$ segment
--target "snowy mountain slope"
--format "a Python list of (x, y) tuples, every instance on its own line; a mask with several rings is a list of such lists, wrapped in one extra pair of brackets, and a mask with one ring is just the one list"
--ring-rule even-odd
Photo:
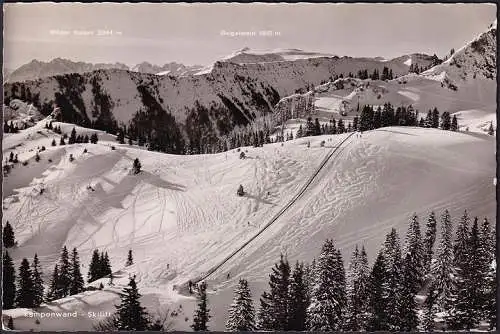
[[(52, 147), (41, 153), (43, 172), (36, 175), (26, 172), (38, 164), (31, 158), (40, 139), (26, 140), (38, 134), (37, 126), (20, 132), (25, 137), (13, 138), (3, 153), (8, 154), (9, 148), (22, 144), (22, 160), (30, 159), (28, 166), (16, 166), (5, 180), (4, 189), (12, 188), (12, 195), (4, 199), (4, 219), (12, 223), (20, 244), (11, 254), (17, 264), (23, 256), (31, 257), (37, 250), (47, 279), (61, 246), (78, 247), (82, 264), (88, 265), (93, 248), (109, 251), (113, 268), (124, 278), (129, 273), (136, 274), (148, 305), (182, 303), (187, 317), (195, 299), (177, 295), (172, 288), (207, 271), (247, 240), (293, 197), (325, 156), (345, 135), (311, 137), (257, 148), (246, 148), (248, 159), (240, 160), (237, 150), (211, 155), (176, 156), (141, 150), (101, 139), (97, 145), (83, 144)], [(333, 237), (347, 259), (355, 243), (364, 243), (372, 259), (389, 227), (396, 226), (404, 235), (407, 222), (413, 212), (424, 216), (432, 209), (440, 211), (447, 207), (456, 218), (465, 207), (474, 215), (494, 217), (495, 201), (492, 179), (495, 173), (494, 142), (493, 137), (428, 129), (392, 127), (365, 132), (362, 137), (348, 140), (337, 157), (328, 163), (297, 203), (242, 252), (209, 278), (209, 299), (213, 315), (211, 329), (223, 329), (226, 311), (234, 285), (240, 276), (249, 279), (255, 300), (260, 295), (270, 269), (281, 251), (287, 253), (290, 260), (310, 260), (317, 255), (325, 238)], [(50, 309), (113, 311), (110, 292), (85, 292), (83, 297), (70, 297), (67, 302), (59, 301)], [(65, 322), (69, 328), (90, 329), (93, 320), (85, 317)], [(136, 176), (130, 174), (132, 160), (137, 157), (142, 161), (143, 172)], [(129, 247), (134, 250), (135, 266), (123, 268)], [(190, 323), (178, 318), (176, 329), (188, 329)], [(235, 191), (241, 183), (248, 195), (238, 198)], [(48, 163), (49, 154), (61, 157)], [(76, 161), (68, 162), (69, 153), (74, 155)], [(42, 184), (45, 190), (41, 196), (37, 190)], [(109, 145), (114, 145), (118, 148), (112, 152)], [(89, 183), (96, 191), (87, 190)], [(327, 147), (319, 147), (323, 139)], [(9, 183), (16, 177), (16, 185)]]
[[(434, 67), (422, 73), (422, 76), (443, 81), (448, 80), (459, 88), (465, 82), (478, 78), (486, 78), (494, 81), (496, 77), (496, 53), (497, 47), (496, 43), (497, 27), (496, 22), (485, 32), (480, 34), (473, 40), (455, 52), (451, 57), (441, 64)], [(444, 75), (444, 79), (439, 77)]]
[[(192, 109), (198, 104), (204, 107), (218, 106), (224, 108), (226, 117), (236, 119), (231, 123), (245, 122), (257, 115), (270, 111), (279, 98), (293, 94), (298, 90), (310, 85), (317, 85), (338, 74), (356, 73), (359, 69), (367, 69), (371, 73), (376, 67), (380, 72), (383, 66), (393, 66), (370, 58), (331, 57), (302, 58), (292, 61), (278, 61), (238, 64), (227, 61), (216, 62), (209, 70), (195, 76), (185, 76), (177, 78), (116, 70), (103, 70), (82, 74), (76, 74), (69, 77), (58, 76), (20, 83), (6, 84), (5, 89), (5, 99), (18, 98), (29, 101), (28, 96), (22, 96), (24, 91), (29, 91), (32, 98), (42, 112), (49, 113), (55, 100), (55, 94), (61, 92), (67, 96), (71, 90), (73, 110), (84, 118), (97, 118), (100, 112), (90, 112), (100, 100), (96, 96), (91, 80), (100, 81), (101, 93), (106, 95), (110, 105), (110, 110), (118, 122), (128, 123), (139, 109), (149, 107), (144, 105), (138, 92), (139, 86), (146, 86), (158, 103), (164, 108), (169, 111), (182, 123), (186, 117), (187, 109)], [(395, 63), (393, 70), (396, 76), (408, 73), (407, 65)], [(221, 118), (214, 116), (214, 124)]]
[(332, 57), (335, 55), (322, 53), (305, 51), (298, 49), (285, 49), (263, 50), (254, 50), (247, 47), (241, 49), (222, 59), (224, 61), (241, 64), (244, 63), (260, 63), (278, 61), (291, 61), (301, 59), (307, 59), (321, 57)]

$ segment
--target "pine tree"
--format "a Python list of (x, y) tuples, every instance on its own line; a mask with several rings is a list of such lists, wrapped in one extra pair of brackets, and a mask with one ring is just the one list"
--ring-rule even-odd
[(412, 293), (416, 294), (423, 284), (424, 272), (424, 250), (421, 235), (419, 222), (418, 218), (416, 214), (414, 214), (410, 223), (408, 231), (406, 238), (406, 251), (405, 262), (407, 257), (409, 262), (406, 262), (406, 266), (411, 267), (407, 269), (407, 274), (412, 277), (407, 278), (411, 281), (412, 287)]
[(127, 256), (126, 266), (129, 266), (133, 264), (132, 250), (130, 249), (128, 252), (128, 258)]
[(271, 312), (271, 299), (270, 294), (264, 291), (260, 299), (260, 305), (257, 316), (257, 328), (260, 330), (272, 330), (274, 321), (273, 315)]
[(388, 287), (387, 276), (387, 266), (383, 251), (381, 250), (378, 255), (372, 269), (368, 283), (368, 302), (369, 318), (367, 328), (368, 331), (385, 331), (389, 330), (387, 309), (388, 297), (391, 292)]
[(48, 291), (46, 298), (49, 302), (57, 299), (61, 297), (62, 297), (62, 295), (60, 291), (59, 282), (59, 274), (58, 265), (56, 264), (54, 268)]
[(401, 290), (400, 294), (401, 298), (399, 302), (400, 321), (399, 326), (399, 331), (416, 331), (418, 326), (418, 318), (416, 313), (417, 307), (415, 299), (415, 283), (414, 281), (415, 277), (414, 273), (415, 269), (415, 259), (412, 255), (412, 253), (407, 253), (404, 260), (403, 271), (401, 279)]
[(373, 129), (373, 117), (374, 113), (373, 109), (369, 106), (365, 105), (362, 110), (361, 112), (359, 128), (360, 131), (366, 131), (372, 129)]
[(255, 325), (254, 320), (255, 313), (251, 296), (250, 290), (248, 286), (248, 282), (244, 279), (240, 279), (237, 287), (234, 292), (235, 296), (229, 310), (229, 318), (226, 324), (226, 329), (229, 331), (251, 331), (255, 329)]
[(145, 308), (141, 306), (140, 301), (141, 296), (137, 288), (135, 276), (130, 278), (128, 286), (124, 288), (122, 292), (120, 305), (116, 305), (116, 313), (114, 321), (114, 324), (117, 330), (136, 331), (144, 331), (148, 329), (150, 324), (149, 325), (148, 315), (145, 310)]
[(432, 112), (431, 121), (431, 127), (434, 128), (438, 128), (439, 126), (439, 118), (440, 114), (436, 107), (435, 107)]
[(290, 282), (289, 295), (288, 325), (286, 330), (301, 331), (306, 331), (306, 323), (307, 309), (309, 305), (308, 293), (306, 283), (304, 280), (304, 264), (297, 262), (294, 268)]
[(320, 255), (316, 264), (315, 283), (309, 308), (307, 321), (309, 330), (316, 331), (338, 331), (344, 326), (342, 322), (347, 302), (345, 282), (345, 273), (342, 259), (340, 251), (336, 250), (331, 240), (327, 240), (324, 244)]
[(321, 126), (319, 122), (319, 119), (317, 118), (315, 119), (314, 130), (314, 134), (317, 135), (321, 135)]
[(73, 250), (71, 264), (71, 276), (70, 291), (70, 295), (78, 294), (79, 293), (84, 291), (84, 282), (80, 269), (80, 265), (77, 250), (75, 247)]
[(60, 259), (59, 264), (59, 274), (58, 279), (61, 290), (62, 297), (68, 296), (70, 291), (71, 281), (71, 273), (72, 269), (69, 260), (69, 254), (65, 245), (62, 250)]
[(33, 284), (34, 290), (34, 299), (35, 307), (38, 307), (43, 302), (44, 298), (44, 288), (42, 276), (42, 273), (39, 261), (37, 254), (35, 252), (35, 254), (32, 265)]
[(136, 158), (133, 163), (133, 170), (134, 174), (137, 174), (141, 172), (141, 164), (138, 158)]
[(90, 139), (90, 143), (95, 144), (97, 144), (98, 140), (98, 136), (97, 133), (94, 132), (91, 136)]
[(348, 300), (345, 325), (345, 330), (350, 331), (362, 331), (366, 330), (367, 323), (368, 297), (367, 285), (369, 278), (369, 272), (367, 255), (364, 247), (364, 245), (360, 253), (357, 244), (352, 257), (348, 272), (348, 281), (347, 288)]
[(51, 143), (51, 146), (56, 146), (57, 144), (54, 138)]
[(15, 276), (15, 270), (14, 265), (12, 259), (7, 251), (4, 251), (3, 262), (2, 288), (3, 294), (2, 293), (3, 303), (3, 309), (10, 309), (14, 307), (15, 300), (16, 295)]
[(450, 130), (451, 126), (451, 120), (449, 112), (443, 112), (441, 116), (441, 129), (446, 130)]
[(75, 139), (77, 139), (76, 132), (75, 128), (73, 128), (70, 135), (68, 142), (68, 144), (75, 144), (77, 140)]
[(497, 318), (497, 302), (496, 304), (497, 290), (496, 259), (493, 259), (492, 263), (489, 269), (487, 277), (487, 281), (485, 297), (486, 297), (485, 308), (486, 318), (489, 323), (489, 329), (492, 330), (496, 328)]
[(17, 287), (18, 287), (16, 294), (16, 306), (20, 308), (31, 308), (35, 306), (34, 295), (34, 287), (30, 265), (27, 259), (23, 257), (19, 270), (19, 278)]
[(457, 264), (457, 269), (455, 283), (453, 287), (454, 303), (447, 321), (451, 329), (463, 329), (470, 330), (479, 324), (484, 307), (482, 290), (486, 282), (487, 264), (483, 263), (481, 256), (480, 234), (477, 217), (473, 224), (467, 239), (466, 246), (466, 258), (463, 263)]
[(428, 293), (434, 296), (437, 311), (446, 311), (450, 304), (452, 290), (453, 258), (452, 231), (452, 221), (447, 209), (441, 217), (441, 230), (440, 241), (437, 252), (436, 264), (432, 269), (432, 275), (434, 279)]
[(11, 248), (15, 246), (16, 244), (14, 232), (11, 225), (10, 224), (8, 220), (6, 223), (6, 224), (3, 229), (3, 244), (5, 248)]
[(424, 246), (424, 270), (425, 274), (430, 273), (431, 269), (431, 264), (433, 256), (433, 251), (436, 238), (437, 225), (434, 212), (431, 212), (428, 218), (426, 226), (426, 230), (423, 242)]
[(451, 128), (449, 128), (453, 131), (458, 131), (458, 121), (456, 115), (453, 115), (451, 123)]
[(210, 318), (209, 311), (207, 303), (207, 296), (206, 292), (207, 286), (205, 282), (203, 282), (199, 285), (197, 298), (198, 302), (193, 319), (193, 323), (190, 327), (195, 331), (208, 331), (208, 327), (207, 324)]
[(286, 258), (282, 254), (279, 262), (272, 268), (272, 272), (269, 276), (270, 295), (270, 311), (273, 317), (272, 330), (287, 330), (289, 315), (288, 311), (289, 297), (290, 271), (290, 267)]
[(109, 259), (108, 254), (107, 252), (101, 254), (100, 263), (101, 261), (101, 267), (102, 277), (110, 275), (112, 272), (112, 271)]
[(468, 260), (468, 248), (467, 250), (469, 229), (470, 220), (467, 211), (465, 210), (463, 215), (460, 220), (456, 232), (456, 237), (453, 246), (453, 253), (454, 257), (453, 262), (453, 266), (457, 268), (465, 268)]
[(61, 136), (59, 145), (65, 145), (65, 141), (63, 136)]
[(101, 277), (102, 277), (102, 275), (100, 269), (100, 261), (99, 252), (96, 248), (93, 252), (91, 262), (89, 266), (88, 277), (88, 282), (91, 282)]
[(384, 258), (386, 262), (386, 271), (388, 288), (391, 292), (388, 297), (386, 307), (388, 325), (390, 330), (398, 330), (400, 322), (399, 304), (401, 288), (402, 265), (401, 252), (399, 237), (394, 227), (389, 234), (387, 234), (383, 249), (384, 254)]
[(492, 313), (496, 313), (496, 283), (496, 237), (494, 232), (495, 228), (492, 229), (487, 218), (484, 218), (482, 225), (481, 224), (479, 257), (485, 271), (483, 276), (482, 291), (483, 317), (490, 320), (491, 325), (497, 321), (491, 322)]

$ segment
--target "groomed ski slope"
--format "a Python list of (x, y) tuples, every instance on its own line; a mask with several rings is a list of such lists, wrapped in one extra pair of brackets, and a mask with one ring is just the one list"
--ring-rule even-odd
[[(21, 329), (91, 329), (95, 320), (84, 315), (88, 310), (113, 312), (121, 286), (127, 283), (128, 274), (136, 274), (145, 305), (154, 309), (159, 303), (175, 308), (182, 304), (182, 315), (175, 318), (175, 330), (189, 330), (195, 299), (177, 293), (173, 288), (210, 270), (250, 238), (294, 197), (334, 146), (346, 138), (347, 134), (302, 138), (280, 144), (266, 145), (262, 148), (245, 147), (247, 159), (241, 160), (236, 150), (213, 155), (177, 156), (151, 152), (102, 139), (97, 145), (85, 144), (49, 147), (41, 155), (46, 170), (35, 177), (25, 171), (37, 165), (29, 148), (30, 142), (24, 140), (22, 161), (30, 158), (28, 166), (17, 166), (4, 181), (4, 189), (12, 188), (12, 195), (4, 199), (4, 218), (13, 224), (20, 247), (11, 252), (17, 266), (23, 257), (32, 258), (35, 250), (39, 255), (47, 281), (63, 244), (78, 248), (85, 276), (92, 250), (96, 248), (108, 251), (116, 276), (114, 288), (106, 286), (105, 291), (90, 291), (43, 306), (43, 310), (77, 310), (82, 314), (74, 319), (44, 319), (38, 326), (20, 310), (5, 311), (15, 317), (15, 324)], [(211, 315), (210, 329), (223, 330), (234, 286), (241, 276), (249, 280), (255, 301), (266, 286), (269, 272), (281, 252), (286, 253), (290, 261), (302, 260), (309, 261), (318, 254), (325, 238), (333, 238), (342, 251), (346, 263), (355, 244), (365, 244), (371, 260), (375, 255), (385, 235), (392, 226), (403, 236), (412, 212), (425, 216), (431, 209), (440, 212), (447, 207), (456, 218), (465, 207), (473, 215), (495, 217), (495, 201), (493, 179), (495, 172), (495, 137), (420, 128), (392, 127), (363, 133), (362, 138), (352, 137), (335, 158), (328, 161), (297, 201), (263, 233), (208, 278)], [(132, 162), (137, 156), (142, 161), (143, 173), (131, 176)], [(128, 249), (133, 249), (135, 265), (124, 269)], [(248, 195), (241, 197), (235, 195), (239, 184), (243, 185)], [(60, 160), (47, 163), (48, 155), (59, 155)], [(17, 146), (12, 138), (9, 146), (4, 145), (4, 155), (8, 154), (8, 147)], [(45, 192), (40, 196), (38, 189), (43, 185)], [(69, 162), (68, 155), (73, 154), (76, 160)], [(90, 184), (96, 191), (86, 189)], [(319, 147), (324, 139), (326, 147)], [(38, 131), (32, 128), (22, 132)], [(89, 153), (82, 154), (85, 146)], [(50, 138), (59, 136), (47, 133)], [(16, 180), (14, 188), (10, 180)]]

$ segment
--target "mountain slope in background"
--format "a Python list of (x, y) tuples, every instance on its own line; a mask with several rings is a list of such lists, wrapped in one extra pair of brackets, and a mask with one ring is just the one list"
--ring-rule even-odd
[(198, 65), (188, 66), (174, 62), (166, 64), (162, 66), (155, 65), (145, 62), (136, 65), (131, 68), (125, 64), (119, 63), (111, 64), (99, 63), (95, 64), (82, 62), (75, 62), (67, 59), (57, 58), (47, 62), (34, 60), (27, 64), (23, 65), (15, 70), (4, 73), (5, 82), (18, 82), (37, 79), (59, 75), (75, 73), (80, 73), (80, 74), (97, 70), (115, 69), (128, 70), (144, 73), (161, 75), (168, 74), (176, 76), (185, 75), (190, 75), (198, 71), (203, 67)]

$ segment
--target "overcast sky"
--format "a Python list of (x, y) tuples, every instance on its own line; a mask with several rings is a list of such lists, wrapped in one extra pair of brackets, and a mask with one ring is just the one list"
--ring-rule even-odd
[[(128, 65), (133, 65), (143, 61), (159, 64), (175, 61), (189, 65), (196, 64), (206, 65), (246, 46), (256, 49), (296, 48), (312, 51), (327, 52), (342, 56), (379, 56), (390, 58), (413, 52), (434, 53), (442, 57), (452, 48), (457, 49), (486, 29), (496, 19), (496, 6), (490, 4), (251, 4), (82, 4), (31, 3), (27, 4), (4, 4), (4, 61), (7, 68), (15, 68), (34, 59), (46, 61), (58, 57), (87, 62), (122, 62)], [(255, 36), (223, 36), (220, 32), (255, 32)], [(259, 36), (259, 31), (271, 31), (274, 36)]]

